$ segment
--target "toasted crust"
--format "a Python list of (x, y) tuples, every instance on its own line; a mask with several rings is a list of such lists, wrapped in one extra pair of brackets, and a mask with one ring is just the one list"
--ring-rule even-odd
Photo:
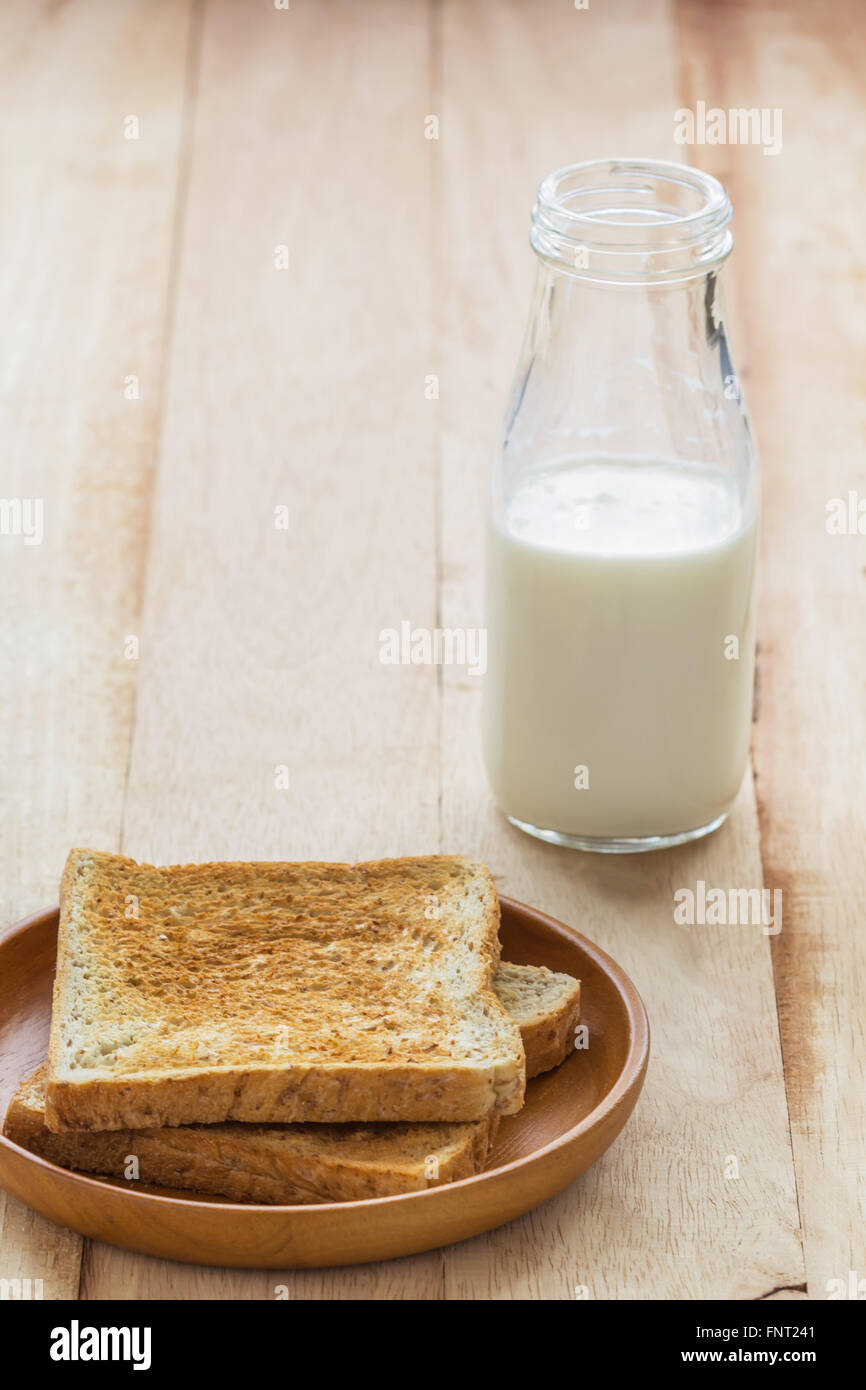
[(520, 1034), (491, 987), (499, 961), (498, 900), (487, 868), (457, 857), (437, 856), (356, 864), (213, 864), (156, 868), (114, 855), (73, 849), (64, 872), (45, 1109), (47, 1124), (53, 1131), (135, 1129), (237, 1120), (250, 1122), (469, 1121), (520, 1109), (526, 1068)]
[(54, 1163), (83, 1171), (122, 1177), (146, 1185), (198, 1191), (235, 1200), (289, 1205), (365, 1199), (421, 1190), (470, 1176), (483, 1169), (498, 1122), (497, 1116), (466, 1124), (258, 1125), (235, 1123), (175, 1128), (54, 1133), (45, 1126), (43, 1066), (18, 1090), (9, 1108), (3, 1130), (7, 1138)]
[(252, 1072), (230, 1069), (155, 1077), (140, 1073), (127, 1082), (104, 1077), (90, 1081), (53, 1081), (46, 1095), (46, 1114), (50, 1127), (56, 1131), (88, 1129), (98, 1131), (135, 1128), (217, 1123), (230, 1120), (260, 1123), (423, 1121), (460, 1121), (512, 1108), (512, 1077), (507, 1069), (503, 1078), (496, 1068), (435, 1068), (422, 1066), (389, 1068), (386, 1077), (376, 1068), (338, 1067), (261, 1069)]

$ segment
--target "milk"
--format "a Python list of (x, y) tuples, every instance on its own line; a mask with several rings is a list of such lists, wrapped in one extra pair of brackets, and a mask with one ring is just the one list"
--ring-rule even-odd
[(526, 826), (567, 836), (609, 839), (673, 836), (708, 826), (727, 811), (737, 792), (748, 758), (753, 673), (756, 518), (731, 481), (716, 469), (655, 461), (569, 460), (523, 477), (491, 528), (488, 546), (488, 667), (484, 706), (485, 757), (492, 788), (503, 811)]

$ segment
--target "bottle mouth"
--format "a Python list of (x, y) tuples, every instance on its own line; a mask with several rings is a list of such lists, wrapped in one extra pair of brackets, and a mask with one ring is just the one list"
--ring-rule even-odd
[(578, 278), (617, 283), (635, 283), (691, 278), (704, 275), (729, 255), (734, 241), (729, 227), (733, 209), (726, 191), (717, 179), (695, 168), (668, 161), (637, 159), (592, 160), (560, 168), (542, 180), (532, 212), (531, 243), (539, 257)]

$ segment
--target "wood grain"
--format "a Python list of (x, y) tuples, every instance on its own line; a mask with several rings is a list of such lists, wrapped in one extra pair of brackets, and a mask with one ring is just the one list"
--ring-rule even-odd
[[(12, 5), (0, 10), (3, 216), (0, 220), (0, 320), (3, 324), (0, 497), (42, 499), (45, 539), (32, 547), (16, 536), (0, 536), (5, 618), (0, 626), (0, 662), (6, 675), (1, 760), (0, 922), (5, 926), (56, 899), (59, 874), (72, 842), (115, 847), (119, 842), (136, 670), (124, 653), (125, 637), (137, 632), (166, 324), (173, 214), (177, 193), (189, 7), (185, 4), (99, 1), (82, 6)], [(41, 1278), (46, 1299), (76, 1295), (81, 1242), (0, 1194), (0, 1241), (3, 1277)], [(132, 114), (140, 121), (139, 139), (126, 140), (123, 121)], [(141, 384), (138, 400), (124, 398), (125, 379), (134, 374)]]
[[(711, 5), (679, 5), (684, 75), (692, 96), (722, 107), (765, 105), (782, 110), (783, 148), (776, 157), (747, 146), (701, 149), (700, 162), (727, 180), (736, 207), (736, 314), (747, 331), (746, 388), (764, 466), (763, 558), (760, 579), (760, 716), (755, 730), (754, 751), (766, 881), (783, 892), (784, 928), (773, 946), (810, 1297), (827, 1298), (829, 1280), (866, 1277), (866, 1225), (863, 1218), (863, 1156), (866, 1151), (866, 1034), (862, 1004), (866, 979), (866, 938), (863, 931), (866, 732), (863, 697), (866, 686), (866, 544), (861, 534), (827, 534), (827, 502), (853, 491), (866, 498), (862, 372), (866, 300), (861, 237), (866, 197), (859, 175), (866, 152), (866, 42), (862, 8), (853, 2), (818, 8), (797, 0), (772, 5), (746, 4), (723, 18)], [(719, 65), (716, 54), (722, 41), (738, 53), (737, 64)]]
[[(0, 537), (8, 599), (0, 651), (9, 690), (1, 749), (3, 924), (51, 902), (65, 851), (75, 840), (151, 858), (328, 857), (462, 850), (488, 858), (501, 889), (571, 922), (615, 956), (641, 988), (655, 1032), (647, 1089), (628, 1130), (592, 1173), (541, 1209), (496, 1233), (428, 1256), (336, 1272), (222, 1273), (89, 1246), (79, 1281), (84, 1298), (272, 1298), (281, 1284), (292, 1298), (802, 1297), (801, 1218), (811, 1296), (866, 1265), (859, 1166), (864, 1152), (862, 858), (863, 537), (826, 534), (825, 502), (866, 486), (860, 451), (863, 284), (859, 255), (865, 44), (856, 4), (617, 0), (582, 11), (558, 0), (294, 5), (288, 12), (226, 0), (201, 4), (84, 0), (74, 6), (6, 6), (0, 14), (5, 212), (0, 222), (2, 357), (0, 496), (43, 496), (46, 540), (34, 548)], [(755, 736), (758, 807), (749, 782), (728, 825), (706, 843), (614, 863), (550, 849), (512, 832), (492, 808), (480, 765), (477, 682), (462, 669), (382, 665), (378, 633), (401, 624), (477, 628), (483, 621), (480, 565), (487, 472), (529, 299), (528, 214), (538, 176), (566, 161), (621, 152), (689, 158), (725, 179), (735, 200), (734, 339), (765, 468), (759, 715)], [(699, 878), (722, 887), (783, 887), (785, 928), (773, 948), (800, 1206), (797, 1210), (769, 941), (756, 928), (676, 928), (671, 894)], [(43, 1277), (47, 1298), (78, 1289), (80, 1242), (0, 1194), (2, 1276)], [(674, 111), (696, 102), (784, 109), (784, 150), (774, 159), (751, 147), (674, 147)], [(139, 141), (122, 138), (128, 114), (141, 117)], [(182, 178), (185, 87), (190, 181)], [(123, 399), (128, 374), (141, 380), (140, 400)], [(122, 654), (128, 634), (142, 643), (137, 663)], [(439, 117), (439, 140), (424, 139), (428, 115)]]
[[(435, 850), (437, 842), (438, 724), (436, 672), (432, 667), (382, 665), (378, 633), (402, 623), (433, 627), (436, 603), (433, 415), (424, 388), (431, 361), (429, 145), (424, 137), (427, 16), (423, 6), (321, 5), (270, 13), (232, 2), (207, 7), (189, 193), (150, 562), (124, 850), (155, 860), (226, 858), (315, 858), (345, 860)], [(84, 1294), (97, 1297), (272, 1297), (275, 1283), (286, 1283), (293, 1297), (436, 1296), (441, 1288), (441, 1255), (354, 1272), (264, 1275), (165, 1268), (99, 1247), (87, 1266)], [(275, 529), (275, 507), (288, 506), (289, 530)], [(276, 246), (287, 246), (289, 270), (275, 269)], [(287, 768), (288, 788), (275, 785), (279, 767)]]

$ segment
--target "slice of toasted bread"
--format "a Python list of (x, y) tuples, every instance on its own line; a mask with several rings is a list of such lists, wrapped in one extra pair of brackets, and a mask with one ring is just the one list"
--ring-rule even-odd
[(233, 1123), (125, 1130), (54, 1133), (45, 1126), (45, 1070), (43, 1066), (20, 1088), (10, 1104), (3, 1131), (7, 1138), (54, 1163), (79, 1170), (136, 1180), (147, 1185), (196, 1191), (240, 1201), (289, 1205), (366, 1199), (414, 1191), (469, 1176), (483, 1169), (499, 1116), (468, 1123), (260, 1124)]
[(531, 966), (501, 962), (494, 981), (495, 992), (510, 1015), (519, 1025), (526, 1055), (526, 1073), (527, 1079), (558, 1066), (573, 1049), (580, 1005), (580, 982), (569, 975), (552, 971), (542, 966)]
[(520, 1109), (526, 1070), (519, 1029), (499, 1002), (491, 984), (499, 961), (498, 901), (488, 869), (458, 857), (438, 856), (346, 864), (207, 864), (160, 868), (89, 850), (72, 850), (64, 870), (46, 1096), (46, 1122), (51, 1129), (133, 1129), (236, 1120), (251, 1122), (468, 1121)]
[[(130, 1131), (52, 1133), (45, 1125), (44, 1089), (46, 1069), (43, 1065), (15, 1094), (6, 1117), (3, 1134), (14, 1142), (55, 1163), (88, 1172), (135, 1178), (149, 1185), (189, 1189), (242, 1201), (283, 1204), (354, 1200), (413, 1191), (470, 1176), (483, 1168), (499, 1117), (462, 1124), (277, 1125), (265, 1126), (235, 1123)], [(580, 984), (570, 977), (538, 967), (501, 964), (493, 985), (512, 1012), (525, 1042), (527, 1072), (533, 1075), (562, 1061), (572, 1047)]]

